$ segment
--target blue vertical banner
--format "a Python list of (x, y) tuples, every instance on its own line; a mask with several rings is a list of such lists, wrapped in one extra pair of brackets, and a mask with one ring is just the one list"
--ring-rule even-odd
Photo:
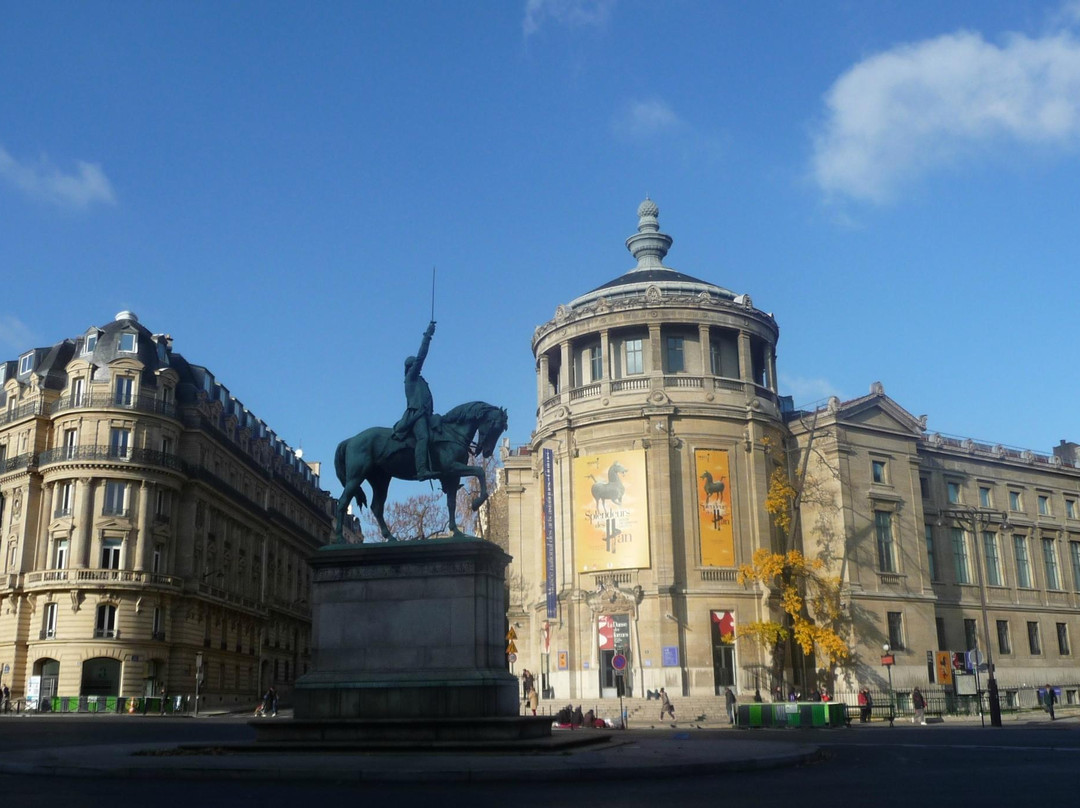
[(546, 615), (550, 619), (557, 618), (556, 556), (554, 491), (553, 450), (545, 448), (542, 452), (543, 470), (543, 517), (545, 560)]

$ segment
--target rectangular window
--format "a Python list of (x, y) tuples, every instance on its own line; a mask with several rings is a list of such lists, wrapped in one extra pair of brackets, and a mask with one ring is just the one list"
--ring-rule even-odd
[(948, 650), (948, 646), (947, 641), (944, 618), (940, 617), (936, 617), (935, 622), (938, 650)]
[(886, 483), (886, 466), (885, 461), (873, 460), (871, 464), (872, 482), (882, 484)]
[(958, 584), (967, 584), (971, 582), (970, 567), (968, 560), (968, 552), (965, 532), (959, 528), (951, 528), (951, 536), (953, 549), (955, 573), (955, 579)]
[(939, 580), (936, 564), (936, 556), (934, 543), (933, 528), (929, 523), (924, 526), (928, 569), (931, 581), (935, 581)]
[(112, 458), (123, 458), (125, 459), (129, 457), (130, 439), (131, 434), (130, 430), (113, 427), (110, 432), (110, 439), (109, 456)]
[(18, 371), (19, 375), (29, 373), (33, 368), (34, 354), (31, 352), (20, 358), (19, 369)]
[(152, 639), (162, 641), (165, 639), (164, 631), (163, 610), (159, 607), (155, 607), (153, 611), (152, 624)]
[(105, 486), (105, 501), (103, 510), (103, 514), (108, 515), (126, 515), (127, 511), (128, 489), (127, 483), (111, 480), (107, 480)]
[(667, 358), (667, 372), (673, 373), (685, 371), (684, 342), (684, 337), (668, 337), (666, 342)]
[(73, 380), (71, 391), (70, 405), (73, 407), (79, 407), (83, 405), (84, 393), (85, 387), (84, 378), (80, 377)]
[(1013, 537), (1014, 551), (1017, 573), (1017, 586), (1023, 588), (1032, 588), (1029, 557), (1027, 545), (1025, 536), (1015, 533)]
[(122, 333), (120, 336), (119, 347), (119, 351), (131, 353), (136, 352), (137, 346), (137, 335), (133, 333)]
[(1059, 654), (1063, 656), (1068, 656), (1071, 654), (1068, 633), (1068, 627), (1066, 623), (1056, 623), (1056, 631), (1059, 650)]
[(1052, 538), (1043, 538), (1042, 542), (1044, 565), (1046, 576), (1046, 585), (1048, 590), (1061, 590), (1055, 542)]
[(63, 459), (73, 459), (76, 457), (78, 444), (78, 433), (77, 429), (65, 429), (63, 436)]
[(1034, 656), (1041, 655), (1041, 645), (1038, 622), (1027, 622), (1027, 629), (1029, 644), (1029, 648), (1030, 654)]
[(920, 477), (920, 491), (922, 499), (930, 499), (930, 487), (928, 478), (924, 477)]
[(94, 637), (98, 638), (111, 638), (116, 636), (116, 606), (111, 604), (98, 605), (96, 616)]
[(892, 650), (901, 650), (905, 647), (904, 644), (902, 613), (898, 612), (888, 612), (887, 617), (889, 644)]
[(94, 351), (96, 347), (96, 343), (98, 338), (96, 334), (86, 336), (83, 353), (90, 353)]
[(58, 604), (54, 602), (45, 604), (43, 619), (43, 624), (42, 639), (50, 639), (56, 637), (58, 613)]
[(987, 508), (991, 507), (991, 492), (990, 488), (981, 486), (979, 489), (979, 493), (980, 507)]
[(57, 539), (55, 543), (54, 554), (54, 560), (53, 569), (65, 569), (67, 563), (69, 543), (68, 539)]
[(997, 534), (991, 531), (984, 531), (982, 535), (988, 585), (995, 586), (1003, 586), (1004, 582), (998, 549)]
[(948, 502), (951, 504), (960, 504), (960, 487), (958, 483), (952, 482), (947, 482), (947, 492)]
[(1016, 491), (1009, 491), (1009, 506), (1011, 511), (1018, 512), (1022, 510), (1022, 502), (1020, 493)]
[(882, 572), (896, 572), (893, 541), (891, 513), (886, 511), (875, 511), (875, 526), (877, 541), (879, 568)]
[(1076, 500), (1070, 499), (1065, 499), (1065, 505), (1066, 517), (1069, 519), (1077, 519), (1077, 504)]
[(976, 620), (966, 618), (963, 622), (964, 626), (965, 646), (965, 650), (972, 650), (978, 647)]
[(101, 569), (121, 569), (122, 540), (116, 539), (107, 539), (102, 542), (101, 559)]
[(162, 569), (163, 549), (162, 545), (156, 545), (153, 550), (151, 571), (156, 574), (161, 573)]
[[(588, 348), (588, 357), (590, 372), (590, 381), (595, 383), (602, 379), (603, 369), (601, 346), (595, 345)], [(165, 389), (171, 392), (170, 387)]]
[(1050, 503), (1049, 496), (1041, 494), (1037, 496), (1037, 501), (1038, 513), (1041, 515), (1050, 515)]
[(633, 339), (625, 341), (626, 366), (626, 375), (641, 374), (644, 372), (643, 363), (643, 351), (641, 339)]
[(59, 484), (57, 491), (56, 507), (54, 514), (55, 517), (68, 516), (72, 513), (74, 493), (74, 486), (72, 482), (67, 482)]
[(1073, 587), (1075, 591), (1080, 591), (1080, 541), (1069, 541), (1071, 566), (1073, 578)]
[(715, 376), (723, 376), (723, 365), (720, 345), (713, 340), (710, 344), (710, 363), (711, 373)]
[(1007, 620), (996, 620), (997, 636), (1000, 654), (1011, 654), (1011, 643), (1009, 631), (1009, 624)]
[(170, 512), (170, 501), (169, 492), (159, 487), (156, 492), (155, 501), (155, 516), (164, 517), (168, 516)]
[(133, 405), (133, 395), (134, 381), (133, 377), (127, 376), (116, 376), (114, 383), (114, 405), (126, 407)]

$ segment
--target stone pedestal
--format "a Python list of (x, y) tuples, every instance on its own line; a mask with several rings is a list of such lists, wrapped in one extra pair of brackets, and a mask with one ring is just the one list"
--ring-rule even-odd
[(479, 720), (517, 718), (519, 701), (517, 679), (506, 670), (504, 573), (510, 558), (497, 545), (481, 540), (446, 539), (404, 543), (327, 546), (309, 560), (313, 569), (313, 669), (297, 681), (293, 696), (296, 721), (362, 719), (369, 729), (383, 719), (454, 723), (461, 719)]

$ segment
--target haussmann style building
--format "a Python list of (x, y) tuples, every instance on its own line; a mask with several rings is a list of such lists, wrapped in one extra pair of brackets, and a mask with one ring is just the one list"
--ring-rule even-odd
[[(849, 696), (862, 686), (884, 690), (883, 646), (888, 645), (896, 691), (938, 686), (939, 653), (975, 650), (994, 659), (1003, 705), (1034, 698), (1034, 687), (1050, 681), (1065, 686), (1062, 701), (1075, 704), (1080, 673), (1074, 644), (1080, 627), (1080, 451), (1069, 442), (1043, 454), (926, 433), (926, 421), (905, 411), (875, 382), (867, 396), (801, 413), (777, 391), (778, 322), (744, 295), (665, 266), (672, 238), (659, 230), (657, 205), (647, 199), (638, 209), (639, 227), (625, 242), (637, 263), (632, 269), (557, 308), (553, 319), (537, 328), (533, 337), (537, 385), (536, 428), (530, 445), (503, 451), (509, 544), (509, 622), (517, 634), (515, 670), (535, 671), (540, 692), (561, 704), (617, 694), (616, 655), (624, 660), (623, 690), (638, 698), (661, 687), (681, 696), (716, 696), (730, 687), (743, 699), (779, 686), (806, 691), (823, 685)], [(738, 583), (736, 570), (760, 548), (776, 550), (776, 532), (764, 504), (778, 456), (813, 480), (814, 496), (803, 500), (795, 543), (840, 580), (842, 617), (835, 623), (852, 653), (838, 668), (793, 652), (777, 666), (760, 645), (739, 639), (740, 624), (781, 618), (777, 602), (764, 586)]]
[(207, 371), (173, 351), (171, 336), (149, 332), (133, 313), (124, 311), (111, 322), (45, 348), (32, 349), (0, 365), (0, 532), (4, 547), (0, 585), (0, 669), (15, 701), (27, 698), (48, 709), (86, 709), (87, 701), (111, 708), (127, 699), (167, 694), (169, 706), (190, 706), (199, 674), (204, 707), (250, 706), (272, 684), (286, 701), (293, 681), (306, 670), (310, 660), (309, 573), (305, 558), (330, 538), (330, 498), (319, 486), (318, 468), (310, 466)]

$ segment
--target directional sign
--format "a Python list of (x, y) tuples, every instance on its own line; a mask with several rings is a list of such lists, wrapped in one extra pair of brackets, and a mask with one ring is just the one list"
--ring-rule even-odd
[(506, 653), (509, 654), (517, 654), (517, 649), (515, 644), (512, 640), (508, 642)]

